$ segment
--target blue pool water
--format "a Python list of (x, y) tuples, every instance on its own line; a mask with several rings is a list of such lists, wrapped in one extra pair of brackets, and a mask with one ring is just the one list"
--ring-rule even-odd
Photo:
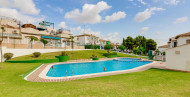
[[(151, 63), (150, 61), (140, 61), (138, 62), (139, 59), (125, 58), (120, 58), (117, 64), (117, 60), (102, 61), (98, 62), (79, 63), (73, 63), (65, 64), (53, 65), (54, 69), (50, 68), (47, 74), (47, 76), (52, 77), (65, 77), (66, 75), (69, 76), (82, 75), (87, 74), (98, 73), (114, 71), (125, 70), (131, 69), (144, 65)], [(106, 70), (105, 72), (104, 70), (104, 66)], [(137, 61), (134, 61), (135, 60)]]

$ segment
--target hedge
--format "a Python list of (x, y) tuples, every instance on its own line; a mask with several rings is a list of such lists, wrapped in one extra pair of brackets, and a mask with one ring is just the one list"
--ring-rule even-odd
[(57, 59), (45, 59), (31, 60), (8, 60), (5, 62), (14, 63), (48, 63), (59, 62), (59, 59), (55, 58)]
[(104, 53), (103, 55), (109, 58), (112, 58), (117, 57), (117, 53)]
[(100, 46), (98, 45), (85, 45), (85, 49), (100, 49)]

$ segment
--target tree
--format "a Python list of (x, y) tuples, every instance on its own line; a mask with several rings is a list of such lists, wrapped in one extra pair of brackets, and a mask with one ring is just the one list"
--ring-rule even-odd
[(146, 49), (143, 47), (139, 47), (139, 51), (141, 55), (146, 53)]
[(126, 42), (124, 38), (123, 37), (123, 41), (122, 45), (126, 46)]
[(126, 48), (124, 45), (122, 45), (118, 47), (120, 50), (124, 51)]
[(74, 49), (73, 44), (74, 40), (73, 42), (74, 36), (70, 36), (69, 40), (70, 38), (71, 40), (71, 41), (72, 46), (71, 44), (73, 50), (73, 47)]
[(33, 48), (33, 41), (37, 41), (39, 39), (33, 36), (30, 36), (31, 48)]
[(133, 53), (136, 54), (138, 53), (138, 48), (133, 48)]
[(106, 44), (104, 47), (105, 51), (106, 49), (109, 54), (110, 52), (109, 51), (114, 48), (113, 47), (113, 46), (109, 44)]
[(72, 50), (72, 55), (73, 53), (73, 47), (74, 49), (73, 44), (74, 40), (73, 42), (74, 36), (70, 36), (69, 40), (70, 38), (71, 40), (71, 44), (72, 48), (71, 46)]
[(43, 43), (44, 47), (45, 49), (45, 47), (48, 42), (47, 40), (43, 39), (39, 40)]
[(125, 41), (125, 45), (127, 49), (132, 50), (133, 48), (134, 43), (134, 39), (130, 36), (129, 35)]
[(1, 27), (2, 33), (0, 42), (1, 50), (1, 69), (3, 69), (3, 56), (2, 47), (3, 37), (3, 33), (6, 31), (4, 27)]
[(143, 40), (143, 36), (138, 36), (133, 40), (135, 40), (134, 43), (137, 47), (140, 47), (142, 44)]
[(143, 35), (142, 40), (142, 42), (141, 47), (143, 47), (146, 51), (146, 41), (147, 41), (145, 37)]
[(153, 39), (147, 39), (146, 44), (147, 50), (146, 48), (147, 51), (152, 50), (156, 50), (157, 44)]

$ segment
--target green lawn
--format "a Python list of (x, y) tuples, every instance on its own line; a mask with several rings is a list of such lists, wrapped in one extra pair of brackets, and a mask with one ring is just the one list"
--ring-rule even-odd
[[(105, 50), (89, 50), (85, 51), (73, 51), (73, 54), (72, 51), (67, 51), (68, 55), (70, 56), (70, 60), (86, 59), (90, 59), (93, 53), (100, 58), (105, 58), (105, 56), (103, 56), (103, 53), (107, 53), (107, 51)], [(57, 56), (61, 54), (61, 52), (53, 52), (51, 53), (45, 53), (41, 54), (41, 56), (37, 58), (31, 57), (34, 55), (29, 55), (18, 57), (11, 59), (12, 60), (25, 60), (40, 59), (54, 59), (56, 55)], [(118, 52), (118, 57), (129, 57), (138, 58), (137, 56), (127, 55), (119, 53)]]
[(0, 97), (62, 97), (66, 97), (70, 96), (75, 97), (79, 96), (80, 97), (87, 97), (91, 96), (98, 97), (102, 96), (103, 97), (116, 97), (120, 96), (127, 97), (127, 96), (134, 97), (180, 97), (188, 97), (190, 94), (190, 74), (188, 73), (170, 71), (164, 70), (152, 69), (145, 71), (141, 72), (116, 75), (103, 77), (84, 79), (65, 82), (56, 82), (46, 83), (30, 82), (26, 81), (21, 77), (29, 71), (36, 67), (40, 65), (39, 63), (37, 64), (27, 64), (21, 63), (23, 64), (15, 63), (4, 63), (4, 69), (0, 70)]
[[(57, 97), (92, 97), (90, 96), (97, 97), (116, 97), (120, 96), (125, 97), (129, 96), (130, 97), (183, 97), (188, 97), (190, 94), (190, 75), (189, 73), (170, 71), (166, 70), (152, 69), (145, 71), (141, 72), (124, 74), (118, 75), (109, 76), (93, 78), (77, 80), (64, 82), (53, 82), (47, 83), (33, 82), (25, 81), (22, 77), (32, 70), (42, 64), (39, 63), (4, 63), (4, 68), (0, 70), (0, 97)], [(79, 59), (90, 58), (92, 51), (75, 51), (71, 59)], [(38, 59), (46, 58), (46, 59), (50, 58), (54, 58), (55, 55), (59, 55), (59, 53), (48, 53), (43, 55)], [(16, 58), (13, 60), (33, 59), (29, 56), (25, 56)], [(102, 51), (98, 50), (94, 52), (96, 52), (99, 57), (105, 57), (101, 55), (107, 51)], [(119, 54), (120, 57), (134, 57), (126, 55)], [(67, 52), (70, 54), (72, 52)]]

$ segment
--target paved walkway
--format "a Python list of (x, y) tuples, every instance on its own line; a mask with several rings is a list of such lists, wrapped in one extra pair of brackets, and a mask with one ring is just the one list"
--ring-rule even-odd
[[(151, 68), (166, 69), (165, 66), (165, 62), (154, 62), (156, 63), (146, 66), (142, 67), (142, 68), (131, 70), (126, 70), (115, 72), (111, 73), (113, 72), (98, 74), (97, 74), (89, 76), (72, 77), (70, 77), (62, 79), (44, 79), (40, 77), (39, 78), (39, 74), (43, 71), (46, 66), (51, 64), (53, 63), (48, 64), (44, 64), (41, 66), (28, 76), (26, 77), (28, 78), (24, 78), (28, 80), (28, 81), (37, 82), (55, 82), (66, 81), (73, 80), (82, 79), (89, 78), (98, 77), (105, 76), (114, 75), (128, 73), (135, 72), (144, 71)], [(88, 59), (86, 60), (75, 60), (69, 61), (66, 63), (73, 62), (84, 62), (93, 61)], [(103, 58), (99, 60), (110, 60), (110, 57), (109, 59), (105, 58)]]

